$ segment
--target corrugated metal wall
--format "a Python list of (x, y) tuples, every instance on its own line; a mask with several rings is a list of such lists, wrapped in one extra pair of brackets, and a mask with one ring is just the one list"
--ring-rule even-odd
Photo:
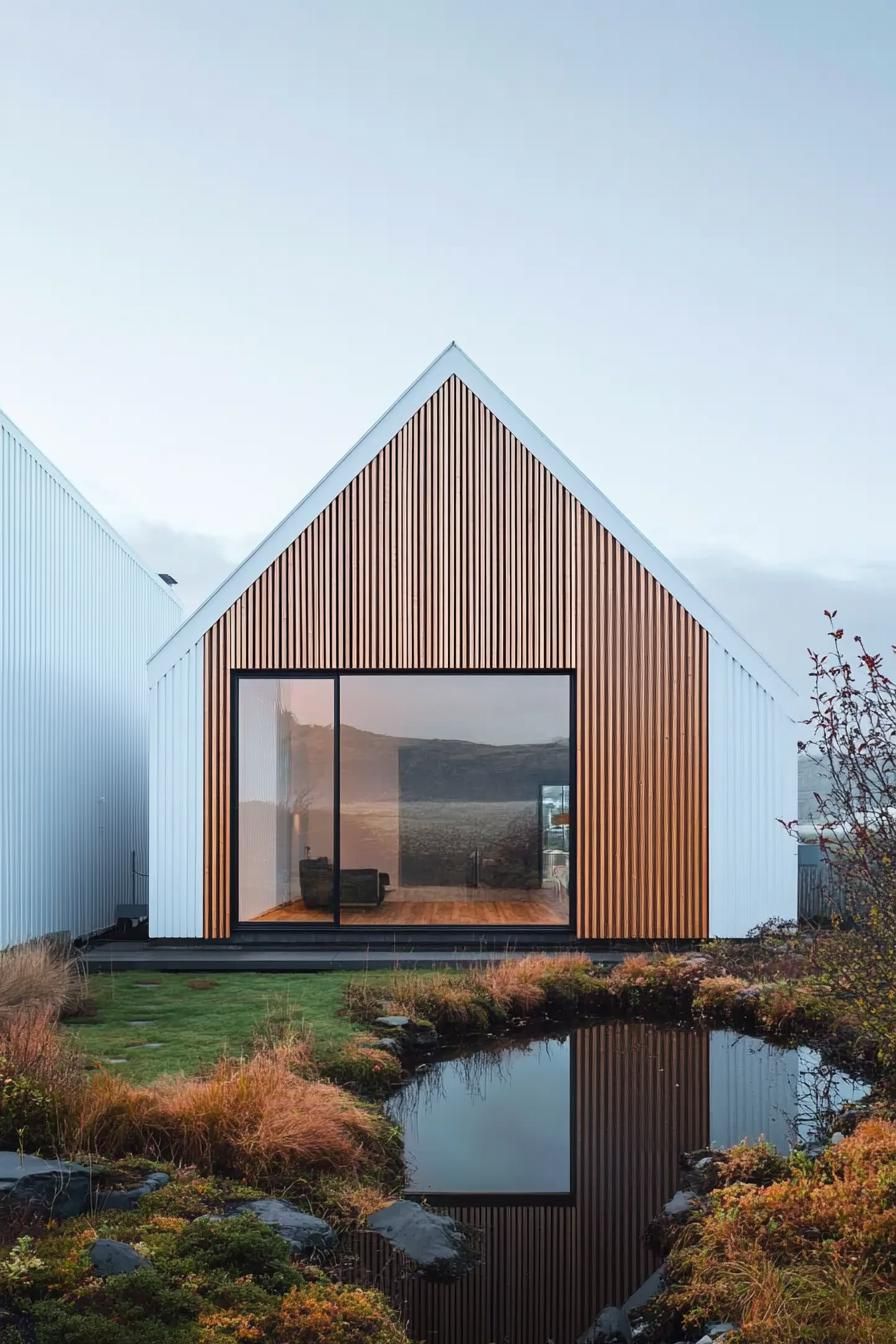
[(64, 929), (78, 936), (110, 925), (116, 902), (130, 898), (130, 851), (136, 850), (144, 872), (147, 858), (147, 715), (146, 658), (179, 623), (180, 606), (64, 479), (5, 417), (0, 416), (0, 875), (0, 947)]
[(742, 936), (748, 929), (773, 916), (797, 917), (797, 846), (779, 822), (795, 818), (797, 802), (797, 759), (795, 727), (784, 711), (715, 640), (710, 640), (709, 667), (710, 805), (710, 934), (722, 937)]
[(708, 1143), (717, 1147), (728, 1147), (745, 1139), (753, 1142), (764, 1136), (782, 1152), (787, 1152), (796, 1138), (791, 1123), (799, 1111), (800, 1089), (800, 1056), (797, 1050), (779, 1050), (757, 1039), (723, 1031), (711, 1032), (709, 1049), (710, 1115)]
[(660, 1260), (644, 1244), (645, 1229), (677, 1187), (679, 1154), (706, 1146), (709, 1133), (708, 1035), (625, 1023), (607, 1023), (574, 1032), (573, 1142), (575, 1151), (573, 1200), (564, 1204), (541, 1201), (483, 1205), (458, 1203), (444, 1211), (481, 1231), (484, 1264), (451, 1284), (433, 1284), (405, 1273), (393, 1250), (377, 1236), (360, 1233), (353, 1242), (358, 1258), (355, 1278), (382, 1288), (410, 1322), (413, 1338), (480, 1344), (507, 1339), (515, 1344), (544, 1344), (545, 1340), (574, 1341), (605, 1304), (622, 1302), (653, 1272)]
[(197, 938), (203, 935), (202, 905), (203, 863), (203, 647), (200, 643), (181, 658), (150, 690), (150, 860), (149, 871), (150, 937)]
[(233, 668), (320, 668), (575, 669), (577, 674), (578, 934), (590, 938), (693, 938), (708, 930), (707, 634), (693, 619), (456, 377), (451, 377), (404, 427), (207, 633), (205, 640), (205, 755), (204, 926), (206, 937), (227, 937), (230, 928), (230, 673)]

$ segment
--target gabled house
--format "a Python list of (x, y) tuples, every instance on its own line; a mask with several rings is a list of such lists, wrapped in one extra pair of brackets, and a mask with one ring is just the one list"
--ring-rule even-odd
[(150, 936), (167, 939), (285, 939), (301, 942), (390, 938), (397, 945), (438, 938), (551, 944), (592, 940), (687, 939), (740, 934), (766, 917), (796, 913), (796, 849), (777, 819), (794, 815), (796, 791), (795, 694), (686, 579), (488, 379), (457, 346), (451, 345), (150, 660), (151, 732)]
[(146, 903), (148, 744), (146, 658), (181, 620), (181, 609), (168, 584), (145, 567), (133, 551), (47, 458), (0, 412), (0, 948), (49, 934), (88, 935), (114, 924), (118, 904)]

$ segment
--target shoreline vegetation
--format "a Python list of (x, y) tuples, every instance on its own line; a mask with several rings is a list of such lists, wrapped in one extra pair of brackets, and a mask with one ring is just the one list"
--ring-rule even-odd
[[(823, 969), (849, 932), (802, 934), (783, 926), (739, 943), (708, 943), (695, 952), (635, 954), (608, 972), (581, 955), (534, 956), (468, 971), (294, 977), (291, 992), (265, 996), (260, 986), (249, 1017), (221, 1022), (216, 1049), (211, 1025), (200, 1028), (203, 1063), (178, 1074), (153, 1076), (161, 1064), (177, 1057), (177, 999), (209, 1005), (181, 1018), (180, 1031), (192, 1034), (236, 979), (225, 975), (190, 990), (187, 976), (155, 976), (156, 990), (81, 976), (74, 960), (45, 945), (0, 954), (0, 1148), (83, 1162), (105, 1191), (135, 1186), (153, 1169), (171, 1177), (132, 1211), (96, 1210), (55, 1224), (19, 1208), (0, 1223), (0, 1339), (3, 1344), (138, 1344), (272, 1340), (277, 1344), (400, 1344), (410, 1336), (376, 1290), (342, 1285), (319, 1256), (290, 1258), (279, 1235), (250, 1214), (214, 1221), (236, 1200), (278, 1196), (343, 1230), (355, 1227), (402, 1190), (401, 1137), (376, 1104), (424, 1050), (545, 1024), (624, 1016), (732, 1028), (783, 1044), (812, 1044), (827, 1059), (874, 1081), (872, 1101), (837, 1123), (843, 1140), (814, 1158), (802, 1152), (772, 1160), (765, 1145), (743, 1146), (715, 1159), (713, 1188), (701, 1191), (686, 1222), (671, 1235), (664, 1293), (646, 1310), (653, 1339), (695, 1337), (710, 1320), (729, 1320), (739, 1328), (727, 1338), (763, 1344), (896, 1344), (896, 1135), (889, 1069), (893, 1042), (879, 1038), (846, 997), (832, 993)], [(145, 1051), (132, 1078), (112, 1067), (85, 1068), (84, 1043), (141, 1019), (123, 1017), (155, 994), (170, 1014), (162, 1051)], [(90, 1272), (90, 1251), (99, 1238), (127, 1243), (146, 1264), (111, 1281)], [(383, 1016), (410, 1020), (384, 1043)]]

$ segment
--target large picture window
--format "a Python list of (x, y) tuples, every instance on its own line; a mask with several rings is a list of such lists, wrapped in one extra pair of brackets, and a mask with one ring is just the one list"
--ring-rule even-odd
[(238, 916), (241, 921), (336, 922), (353, 925), (566, 925), (570, 922), (573, 818), (571, 755), (571, 677), (560, 673), (351, 673), (328, 675), (239, 676), (237, 683), (237, 796), (236, 859)]

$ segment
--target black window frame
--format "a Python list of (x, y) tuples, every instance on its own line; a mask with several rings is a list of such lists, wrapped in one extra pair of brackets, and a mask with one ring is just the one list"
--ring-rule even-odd
[[(577, 870), (578, 806), (577, 789), (578, 743), (576, 719), (576, 672), (570, 668), (410, 668), (232, 669), (230, 680), (230, 885), (231, 929), (240, 932), (260, 930), (259, 920), (241, 920), (239, 909), (239, 689), (241, 681), (282, 679), (330, 681), (333, 685), (334, 731), (333, 782), (334, 906), (332, 919), (318, 921), (264, 920), (264, 929), (274, 931), (292, 930), (298, 937), (346, 927), (361, 932), (387, 929), (391, 935), (410, 935), (422, 929), (492, 936), (530, 935), (536, 930), (576, 933), (578, 902), (578, 874)], [(554, 676), (567, 678), (569, 699), (569, 750), (570, 838), (567, 924), (474, 924), (440, 923), (409, 925), (373, 923), (341, 924), (340, 779), (340, 680), (353, 676), (418, 677)]]

